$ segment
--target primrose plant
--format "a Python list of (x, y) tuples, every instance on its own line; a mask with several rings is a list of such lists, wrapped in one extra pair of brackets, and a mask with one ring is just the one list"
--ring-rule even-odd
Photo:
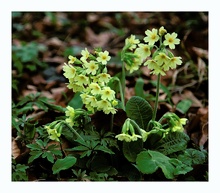
[[(89, 52), (87, 48), (81, 51), (81, 57), (78, 58), (71, 55), (68, 58), (68, 62), (63, 65), (64, 76), (68, 79), (67, 87), (75, 93), (79, 93), (84, 107), (76, 109), (70, 106), (66, 106), (65, 119), (61, 120), (57, 120), (45, 126), (51, 140), (60, 141), (62, 134), (67, 138), (72, 139), (66, 131), (67, 127), (76, 137), (74, 141), (80, 145), (71, 149), (74, 150), (83, 150), (87, 149), (87, 153), (80, 156), (90, 156), (95, 149), (111, 154), (115, 154), (113, 146), (122, 151), (124, 156), (135, 168), (135, 170), (143, 175), (154, 174), (160, 167), (166, 179), (175, 179), (178, 175), (187, 173), (193, 169), (193, 161), (187, 162), (183, 159), (192, 160), (196, 157), (200, 164), (205, 161), (204, 154), (199, 150), (186, 148), (189, 141), (188, 135), (184, 133), (184, 126), (187, 122), (187, 118), (181, 118), (174, 113), (170, 112), (165, 113), (162, 117), (157, 120), (157, 114), (160, 83), (161, 76), (165, 76), (168, 70), (177, 68), (177, 66), (182, 64), (182, 58), (173, 54), (171, 50), (175, 49), (176, 45), (180, 44), (180, 39), (177, 38), (177, 33), (167, 33), (167, 31), (163, 26), (158, 29), (145, 30), (146, 35), (142, 40), (133, 35), (125, 39), (125, 44), (121, 52), (122, 70), (120, 79), (117, 77), (111, 77), (107, 70), (107, 64), (111, 58), (108, 51), (103, 51), (100, 47)], [(113, 132), (114, 139), (111, 139), (111, 145), (103, 147), (101, 142), (88, 141), (86, 136), (78, 129), (87, 127), (94, 131), (95, 126), (91, 126), (91, 115), (99, 111), (112, 116), (112, 122), (119, 108), (126, 112), (126, 117), (121, 127), (121, 132), (114, 133), (111, 128), (111, 137)], [(138, 70), (142, 66), (147, 66), (152, 74), (157, 76), (156, 93), (153, 109), (144, 97), (132, 96), (125, 104), (125, 83), (126, 73), (132, 73)], [(119, 93), (111, 87), (111, 83), (117, 80)], [(119, 146), (115, 145), (116, 143), (123, 144)], [(112, 127), (113, 123), (109, 123)]]

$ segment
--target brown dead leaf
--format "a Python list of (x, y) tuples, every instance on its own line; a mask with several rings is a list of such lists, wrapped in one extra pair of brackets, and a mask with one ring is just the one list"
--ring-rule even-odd
[(186, 130), (188, 134), (189, 134), (191, 139), (196, 145), (203, 146), (207, 145), (208, 137), (208, 107), (204, 107), (206, 108), (200, 108), (193, 114), (190, 113), (189, 116), (189, 124), (187, 124)]
[(197, 99), (192, 92), (188, 90), (183, 90), (185, 91), (181, 94), (177, 93), (172, 96), (172, 100), (174, 104), (176, 104), (180, 101), (186, 99), (188, 99), (192, 101), (192, 103), (191, 107), (203, 107), (202, 102), (201, 104), (200, 100)]
[(200, 100), (197, 99), (191, 91), (187, 90), (185, 90), (182, 95), (183, 100), (184, 99), (188, 99), (192, 101), (192, 105), (190, 106), (195, 107), (203, 107), (203, 106)]
[(30, 94), (36, 94), (37, 92), (37, 87), (33, 85), (27, 85), (27, 89), (23, 90), (22, 91), (22, 96), (24, 97)]
[(16, 141), (15, 138), (12, 138), (11, 149), (12, 147), (12, 155), (13, 159), (15, 159), (21, 154), (21, 150), (20, 150)]
[(125, 100), (128, 101), (131, 97), (135, 95), (135, 92), (134, 87), (129, 87), (131, 88), (125, 87)]
[(203, 80), (206, 75), (207, 77), (207, 71), (205, 62), (199, 57), (198, 58), (198, 70), (199, 82), (200, 84)]
[(86, 35), (86, 41), (90, 43), (92, 47), (105, 47), (110, 40), (112, 37), (113, 39), (113, 33), (109, 32), (102, 32), (99, 34), (95, 34), (92, 30), (92, 29), (88, 27), (85, 29)]
[(64, 61), (64, 58), (59, 56), (52, 57), (48, 56), (49, 57), (45, 57), (43, 60), (44, 62), (49, 63), (55, 63), (59, 64), (62, 63), (63, 65)]
[(36, 121), (40, 119), (45, 115), (45, 111), (40, 111), (36, 113), (35, 112), (27, 116), (26, 119), (31, 118), (32, 118), (32, 122)]
[(62, 87), (60, 87), (51, 89), (51, 92), (53, 96), (53, 99), (56, 101), (55, 104), (58, 104), (62, 106), (63, 106), (63, 102), (62, 105), (60, 103), (60, 101), (62, 101), (63, 96), (64, 95), (62, 94), (67, 92), (67, 88), (64, 86)]
[(48, 46), (59, 47), (61, 47), (63, 46), (63, 41), (62, 41), (56, 37), (53, 37), (49, 39), (44, 43)]
[(200, 119), (201, 121), (200, 125), (202, 133), (202, 135), (199, 141), (199, 145), (201, 146), (205, 146), (203, 145), (207, 142), (208, 138), (208, 111), (207, 113), (203, 115)]
[(196, 47), (192, 47), (192, 50), (196, 53), (198, 57), (203, 58), (209, 59), (208, 58), (208, 51), (201, 48)]
[(32, 76), (31, 80), (32, 79), (34, 85), (45, 84), (46, 82), (42, 75), (40, 74), (36, 74), (38, 75)]

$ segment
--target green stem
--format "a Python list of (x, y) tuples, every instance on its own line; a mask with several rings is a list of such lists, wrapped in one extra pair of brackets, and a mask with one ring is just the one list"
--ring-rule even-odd
[(78, 136), (76, 137), (78, 137), (83, 141), (85, 141), (77, 132), (76, 130), (71, 127), (71, 126), (66, 123), (65, 123), (67, 127), (68, 125), (68, 128), (72, 131), (74, 131), (72, 132)]
[(122, 72), (121, 85), (122, 89), (121, 87), (122, 92), (121, 90), (122, 96), (121, 98), (123, 98), (123, 106), (125, 106), (124, 100), (125, 96), (125, 66), (123, 61), (122, 64)]
[(124, 95), (124, 91), (123, 93), (124, 90), (122, 84), (122, 83), (119, 78), (116, 77), (115, 80), (117, 80), (119, 85), (119, 90), (122, 104), (122, 108), (125, 112), (125, 108)]
[(111, 114), (111, 118), (110, 127), (110, 131), (113, 132), (113, 124), (114, 118), (114, 114)]
[(157, 79), (157, 83), (156, 94), (156, 98), (154, 108), (152, 119), (152, 121), (155, 121), (156, 117), (157, 110), (158, 106), (159, 93), (160, 85), (160, 74), (158, 74)]
[(130, 121), (133, 125), (134, 126), (137, 128), (140, 135), (142, 134), (141, 129), (139, 126), (134, 120), (130, 119)]

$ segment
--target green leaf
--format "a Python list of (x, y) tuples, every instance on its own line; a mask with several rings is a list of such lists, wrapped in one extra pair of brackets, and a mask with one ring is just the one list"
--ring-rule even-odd
[(104, 172), (108, 171), (111, 167), (108, 160), (103, 156), (95, 156), (91, 162), (90, 164), (91, 170), (98, 172)]
[(142, 139), (138, 139), (140, 140), (129, 142), (123, 142), (123, 153), (127, 160), (131, 162), (135, 162), (137, 157), (137, 153), (138, 154), (142, 151), (143, 147), (143, 143)]
[(142, 176), (141, 172), (137, 169), (136, 165), (129, 163), (125, 163), (127, 164), (123, 164), (120, 169), (125, 176), (126, 177), (127, 177), (129, 181), (142, 181)]
[(27, 144), (26, 146), (32, 150), (32, 151), (37, 150), (42, 150), (40, 146), (37, 144)]
[(21, 172), (26, 172), (26, 169), (30, 167), (22, 164), (17, 164), (16, 166), (16, 170), (23, 171)]
[(74, 143), (75, 139), (77, 139), (77, 138), (76, 134), (71, 130), (73, 129), (71, 129), (67, 126), (64, 125), (62, 129), (62, 135), (65, 136), (66, 139), (72, 143)]
[(188, 135), (182, 132), (173, 132), (168, 134), (158, 142), (155, 144), (153, 149), (158, 151), (164, 154), (164, 155), (168, 155), (179, 151), (185, 150), (187, 148), (187, 144), (190, 139)]
[(192, 101), (188, 99), (186, 99), (181, 101), (177, 104), (176, 108), (177, 110), (184, 114), (188, 111), (192, 104)]
[(49, 162), (54, 163), (54, 158), (52, 153), (50, 152), (45, 152), (42, 154), (42, 158), (45, 158), (46, 157), (48, 161), (51, 161)]
[(92, 150), (86, 150), (88, 151), (84, 151), (80, 156), (80, 158), (82, 158), (86, 156), (90, 156), (92, 152)]
[(135, 92), (136, 96), (141, 96), (139, 97), (145, 98), (144, 89), (144, 80), (142, 78), (138, 78), (136, 82), (135, 86), (134, 90), (135, 88)]
[(147, 125), (148, 123), (152, 118), (153, 111), (151, 105), (144, 99), (138, 96), (134, 96), (130, 98), (130, 99), (126, 104), (126, 112), (127, 116), (135, 121), (139, 126), (141, 128), (145, 130), (147, 129)]
[(48, 103), (45, 103), (46, 107), (47, 105), (49, 109), (61, 112), (65, 112), (65, 108), (64, 108), (61, 106)]
[(185, 150), (184, 154), (179, 155), (178, 158), (180, 160), (184, 163), (190, 166), (193, 165), (199, 164), (203, 164), (206, 160), (206, 156), (205, 153), (199, 150), (193, 149), (194, 148), (190, 148)]
[(174, 158), (171, 158), (170, 162), (176, 167), (174, 173), (176, 175), (184, 174), (182, 175), (184, 175), (190, 171), (194, 169), (193, 168), (183, 163), (179, 160)]
[(110, 149), (104, 146), (99, 145), (95, 147), (94, 150), (97, 150), (102, 151), (109, 154), (114, 154), (114, 152)]
[(38, 100), (38, 101), (35, 102), (35, 104), (38, 108), (39, 106), (39, 109), (41, 109), (47, 112), (48, 111), (48, 107), (42, 102)]
[(173, 179), (174, 177), (175, 168), (170, 162), (170, 158), (166, 156), (159, 152), (155, 151), (147, 150), (148, 151), (143, 151), (137, 156), (136, 163), (139, 170), (144, 174), (151, 174), (155, 172), (158, 168), (161, 168), (164, 175), (167, 179)]
[(28, 164), (35, 160), (36, 159), (41, 156), (42, 152), (40, 151), (32, 151), (29, 153), (33, 156), (29, 157), (28, 162)]
[(61, 150), (55, 149), (54, 150), (50, 150), (52, 154), (59, 156), (62, 156), (62, 154)]
[(37, 142), (36, 143), (41, 147), (45, 147), (47, 145), (46, 141), (44, 142), (40, 139), (35, 141)]
[(80, 95), (82, 93), (78, 92), (76, 93), (75, 93), (73, 98), (69, 101), (68, 106), (70, 106), (74, 108), (74, 109), (81, 108), (83, 107), (83, 103), (81, 98)]
[(77, 159), (75, 157), (71, 156), (68, 156), (63, 159), (58, 159), (54, 164), (52, 168), (53, 174), (57, 174), (58, 173), (62, 170), (64, 170), (68, 169), (73, 166), (76, 162)]
[(77, 146), (73, 148), (70, 149), (73, 151), (86, 151), (90, 148), (83, 146)]
[(36, 131), (35, 124), (27, 123), (25, 123), (24, 132), (27, 138), (32, 139), (34, 138)]

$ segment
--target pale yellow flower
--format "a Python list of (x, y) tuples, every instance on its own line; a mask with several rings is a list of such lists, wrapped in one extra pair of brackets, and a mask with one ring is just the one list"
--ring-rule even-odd
[(168, 45), (170, 49), (175, 49), (175, 45), (180, 43), (180, 39), (177, 38), (177, 33), (173, 32), (172, 34), (168, 33), (165, 35), (165, 39), (163, 43), (165, 44), (163, 45)]
[(116, 113), (116, 109), (112, 107), (107, 107), (109, 108), (104, 108), (103, 111), (105, 114), (110, 114), (108, 113), (115, 114)]
[(113, 100), (115, 97), (115, 91), (113, 90), (109, 87), (105, 87), (101, 90), (100, 95), (101, 93), (101, 97), (103, 100), (108, 99), (109, 100)]
[(87, 49), (86, 47), (84, 51), (83, 49), (81, 52), (82, 57), (80, 59), (81, 61), (86, 62), (86, 61), (89, 57), (90, 54), (88, 50)]
[(158, 65), (160, 66), (165, 63), (167, 63), (171, 60), (170, 59), (165, 53), (161, 52), (154, 58)]
[(68, 58), (69, 59), (68, 64), (74, 64), (77, 59), (78, 58), (71, 56), (73, 55), (69, 55)]
[(99, 52), (98, 54), (97, 61), (102, 63), (104, 65), (108, 64), (106, 63), (112, 58), (109, 56), (109, 52), (107, 51), (103, 51), (105, 52)]
[(80, 92), (84, 90), (84, 87), (83, 86), (73, 82), (69, 82), (71, 83), (67, 84), (67, 88), (72, 89), (73, 89), (73, 92)]
[(98, 82), (99, 82), (102, 83), (100, 82), (108, 83), (111, 77), (109, 74), (105, 73), (102, 73), (97, 75)]
[(147, 60), (144, 64), (145, 67), (147, 65), (150, 70), (153, 70), (149, 73), (157, 75), (160, 74), (164, 76), (165, 75), (166, 75), (164, 71), (163, 71), (161, 66), (159, 66), (159, 64), (154, 60)]
[(94, 95), (101, 94), (101, 89), (99, 85), (100, 84), (95, 83), (91, 83), (89, 86), (90, 90), (91, 88), (91, 93)]
[(170, 59), (169, 65), (171, 69), (175, 69), (176, 67), (176, 65), (181, 65), (182, 64), (181, 57), (174, 57)]
[(97, 106), (98, 110), (109, 109), (107, 108), (111, 107), (111, 103), (109, 101), (105, 100), (101, 100), (97, 102)]
[(76, 75), (75, 80), (74, 78), (75, 82), (79, 85), (83, 85), (81, 86), (89, 84), (89, 78), (87, 76), (80, 74), (81, 75)]
[(95, 75), (97, 71), (97, 69), (100, 67), (94, 62), (96, 61), (89, 61), (91, 62), (87, 62), (84, 64), (86, 68), (86, 73), (89, 74)]
[(147, 35), (144, 39), (144, 41), (149, 43), (149, 45), (154, 45), (156, 41), (157, 42), (159, 39), (159, 37), (157, 33), (158, 33), (158, 30), (153, 28), (152, 31), (148, 30), (145, 31), (146, 36)]
[(137, 141), (139, 139), (137, 138), (142, 138), (142, 136), (138, 135), (137, 136), (134, 132), (131, 137), (132, 142), (133, 141)]
[(130, 44), (130, 45), (129, 49), (132, 50), (136, 48), (138, 46), (136, 45), (140, 43), (140, 40), (135, 38), (135, 35), (132, 35), (128, 38), (126, 38), (125, 43), (125, 45)]
[(63, 69), (64, 73), (64, 76), (69, 79), (72, 78), (74, 78), (76, 74), (76, 69), (71, 65), (67, 65), (69, 64), (64, 63)]
[(117, 135), (114, 137), (121, 141), (131, 142), (132, 140), (131, 141), (131, 136), (127, 134), (123, 133)]
[(151, 53), (150, 46), (146, 44), (145, 44), (142, 43), (137, 45), (140, 47), (136, 48), (136, 49), (134, 53), (140, 56), (141, 60), (141, 62), (147, 58), (147, 57), (151, 55)]
[(73, 119), (75, 115), (75, 111), (73, 107), (69, 106), (66, 107), (67, 110), (65, 111), (65, 115), (69, 117), (73, 117)]
[(87, 104), (90, 104), (92, 108), (93, 107), (97, 107), (97, 101), (96, 97), (92, 96), (89, 96), (85, 99), (87, 100)]

